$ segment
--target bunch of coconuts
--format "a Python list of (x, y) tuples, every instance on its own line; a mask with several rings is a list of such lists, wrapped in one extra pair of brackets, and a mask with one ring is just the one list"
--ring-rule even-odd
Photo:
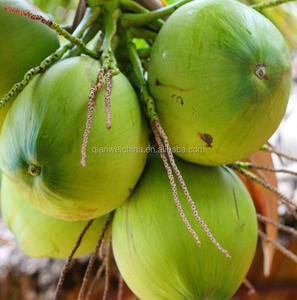
[[(162, 25), (149, 49), (148, 68), (145, 72), (150, 94), (154, 99), (159, 119), (168, 137), (172, 149), (177, 149), (174, 159), (187, 187), (189, 195), (180, 187), (172, 183), (172, 175), (155, 147), (156, 153), (148, 154), (148, 146), (155, 144), (142, 109), (140, 89), (130, 75), (131, 64), (125, 60), (125, 49), (116, 49), (115, 60), (121, 60), (120, 69), (111, 77), (112, 89), (110, 97), (111, 128), (106, 128), (106, 91), (109, 87), (106, 80), (102, 89), (96, 93), (90, 123), (90, 89), (97, 83), (98, 72), (106, 62), (80, 53), (74, 57), (63, 57), (46, 71), (36, 75), (22, 91), (0, 110), (0, 166), (3, 173), (1, 192), (1, 202), (3, 218), (16, 237), (22, 250), (29, 256), (40, 257), (67, 258), (80, 233), (89, 220), (94, 220), (75, 256), (87, 255), (93, 251), (107, 214), (112, 214), (112, 244), (115, 260), (125, 281), (134, 293), (142, 300), (229, 299), (236, 291), (244, 279), (254, 256), (257, 240), (257, 222), (255, 209), (249, 193), (235, 173), (225, 165), (244, 158), (260, 148), (276, 130), (285, 113), (290, 90), (291, 74), (290, 54), (284, 39), (278, 30), (269, 20), (252, 8), (233, 0), (196, 0), (180, 6)], [(20, 0), (0, 0), (0, 98), (8, 93), (13, 84), (21, 80), (28, 69), (36, 66), (59, 47), (58, 38), (53, 31), (37, 21), (14, 14), (4, 9), (3, 5), (28, 10), (42, 16), (37, 9)], [(113, 9), (123, 9), (121, 1), (98, 1), (89, 2), (102, 8), (101, 19)], [(86, 166), (81, 166), (82, 144), (86, 125), (89, 131)], [(112, 37), (121, 40), (127, 29), (119, 21), (117, 34)], [(197, 222), (197, 212), (208, 228)], [(199, 239), (200, 249), (193, 235)]]

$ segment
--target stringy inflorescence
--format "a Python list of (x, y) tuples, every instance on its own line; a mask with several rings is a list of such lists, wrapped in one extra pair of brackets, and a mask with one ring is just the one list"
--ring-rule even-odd
[(105, 72), (104, 68), (101, 68), (99, 72), (98, 79), (98, 83), (94, 86), (91, 89), (89, 96), (87, 118), (85, 131), (83, 137), (83, 142), (81, 152), (81, 165), (82, 167), (86, 167), (86, 151), (88, 142), (88, 138), (90, 133), (93, 117), (93, 112), (95, 104), (95, 100), (97, 92), (101, 90), (104, 84), (104, 72)]
[[(197, 235), (197, 234), (191, 226), (188, 220), (185, 215), (177, 194), (177, 190), (173, 175), (172, 170), (173, 169), (176, 175), (186, 197), (190, 205), (195, 218), (199, 223), (202, 227), (209, 238), (213, 243), (226, 257), (231, 258), (230, 254), (218, 243), (210, 231), (206, 224), (199, 215), (198, 211), (194, 202), (191, 197), (185, 182), (177, 166), (169, 143), (168, 138), (161, 125), (159, 120), (155, 120), (152, 124), (152, 129), (157, 143), (160, 149), (160, 154), (168, 174), (173, 193), (173, 196), (180, 215), (181, 216), (189, 231), (193, 236), (200, 247), (200, 243), (201, 244)], [(163, 149), (166, 150), (172, 169), (169, 165)]]
[(48, 20), (43, 17), (39, 15), (34, 14), (29, 11), (20, 9), (18, 8), (11, 7), (4, 5), (3, 4), (4, 9), (9, 12), (22, 16), (24, 16), (33, 20), (35, 20), (40, 22), (48, 26), (49, 27), (51, 27), (53, 23), (51, 20)]
[[(107, 218), (105, 221), (104, 226), (100, 235), (98, 242), (96, 246), (93, 254), (90, 259), (88, 264), (87, 269), (84, 276), (82, 285), (80, 289), (79, 294), (77, 299), (79, 300), (83, 300), (91, 275), (91, 273), (93, 269), (95, 261), (98, 256), (99, 250), (102, 245), (102, 244), (104, 241), (105, 235), (109, 226), (110, 222), (111, 221)], [(106, 269), (106, 265), (105, 263), (105, 267)]]
[(105, 77), (105, 69), (102, 67), (99, 72), (98, 79), (98, 83), (91, 88), (89, 96), (88, 105), (87, 118), (86, 125), (83, 137), (83, 141), (81, 151), (81, 166), (86, 168), (86, 160), (87, 156), (86, 153), (89, 135), (90, 134), (93, 118), (93, 113), (95, 105), (95, 101), (97, 93), (103, 88), (104, 84), (106, 84), (105, 103), (106, 126), (109, 131), (111, 127), (110, 99), (112, 91), (112, 74), (113, 74), (112, 70), (108, 70)]

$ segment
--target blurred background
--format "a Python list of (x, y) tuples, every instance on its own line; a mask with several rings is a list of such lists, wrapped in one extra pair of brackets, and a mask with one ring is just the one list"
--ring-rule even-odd
[[(52, 299), (61, 268), (64, 264), (64, 260), (40, 259), (27, 258), (20, 250), (12, 234), (6, 227), (0, 217), (0, 300), (43, 300)], [(270, 275), (265, 277), (263, 272), (264, 258), (263, 245), (259, 242), (257, 253), (248, 276), (249, 281), (254, 285), (257, 294), (249, 295), (247, 287), (242, 286), (233, 298), (237, 300), (253, 299), (270, 300), (288, 300), (297, 299), (297, 265), (277, 251), (269, 256)], [(297, 94), (297, 3), (288, 3), (280, 7), (266, 10), (265, 14), (275, 23), (285, 36), (292, 52), (293, 66), (293, 78), (291, 95), (286, 115), (279, 129), (270, 140), (277, 150), (297, 158), (297, 104), (296, 100)], [(34, 4), (47, 13), (51, 18), (64, 25), (71, 24), (79, 0), (31, 0)], [(74, 262), (68, 275), (63, 290), (63, 300), (75, 299), (79, 290), (89, 257), (85, 257)], [(297, 176), (283, 175), (277, 175), (279, 188), (284, 194), (297, 202)], [(111, 286), (108, 299), (117, 299), (117, 292), (119, 279), (115, 263), (111, 262)], [(279, 205), (277, 210), (281, 223), (297, 228), (297, 222), (288, 213), (284, 205)], [(297, 254), (297, 240), (288, 235), (279, 233), (278, 242)], [(297, 163), (285, 160), (280, 161), (278, 157), (273, 155), (275, 167), (285, 167), (291, 170), (297, 171)], [(95, 287), (92, 299), (101, 299), (104, 287), (104, 278)], [(137, 299), (126, 286), (123, 299)], [(259, 202), (269, 201), (269, 194), (265, 199), (255, 199)], [(244, 1), (249, 4), (262, 1)], [(100, 266), (100, 260), (97, 260), (95, 267)], [(271, 217), (271, 211), (266, 213)], [(169, 3), (176, 2), (173, 0), (169, 1)], [(271, 253), (271, 249), (267, 252)]]

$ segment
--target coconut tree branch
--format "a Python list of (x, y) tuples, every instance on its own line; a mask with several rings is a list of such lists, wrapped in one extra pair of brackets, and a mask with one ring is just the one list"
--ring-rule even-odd
[(128, 13), (124, 14), (121, 18), (121, 25), (126, 28), (131, 27), (137, 27), (145, 25), (159, 19), (161, 19), (171, 14), (180, 7), (194, 0), (181, 0), (178, 2), (173, 4), (159, 9), (154, 11), (144, 13), (136, 14), (132, 14)]
[(291, 2), (295, 1), (294, 2), (297, 0), (272, 0), (262, 3), (255, 4), (251, 5), (251, 7), (257, 10), (261, 10), (272, 7), (278, 6), (285, 3)]

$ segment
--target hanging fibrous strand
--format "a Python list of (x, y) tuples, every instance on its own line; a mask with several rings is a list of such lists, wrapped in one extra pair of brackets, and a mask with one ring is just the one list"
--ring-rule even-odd
[(60, 299), (60, 296), (61, 290), (67, 274), (68, 273), (71, 266), (72, 261), (75, 254), (80, 245), (81, 245), (83, 238), (90, 227), (94, 221), (95, 220), (90, 220), (86, 225), (80, 234), (76, 243), (65, 264), (60, 274), (59, 280), (57, 285), (55, 293), (54, 300), (56, 300)]
[(89, 283), (90, 278), (92, 270), (93, 270), (94, 264), (98, 256), (99, 250), (104, 240), (105, 235), (109, 226), (110, 222), (109, 215), (105, 220), (104, 226), (96, 246), (93, 254), (90, 259), (88, 264), (87, 269), (83, 278), (83, 281), (78, 295), (77, 300), (83, 300), (85, 295), (86, 290)]
[(86, 160), (87, 156), (86, 153), (88, 141), (88, 139), (91, 129), (91, 127), (93, 119), (93, 113), (95, 105), (96, 96), (99, 91), (101, 90), (104, 85), (104, 75), (105, 71), (102, 67), (99, 72), (98, 79), (98, 83), (94, 86), (91, 89), (89, 96), (88, 104), (87, 117), (86, 125), (85, 130), (83, 135), (83, 139), (81, 151), (81, 165), (82, 167), (86, 167)]

